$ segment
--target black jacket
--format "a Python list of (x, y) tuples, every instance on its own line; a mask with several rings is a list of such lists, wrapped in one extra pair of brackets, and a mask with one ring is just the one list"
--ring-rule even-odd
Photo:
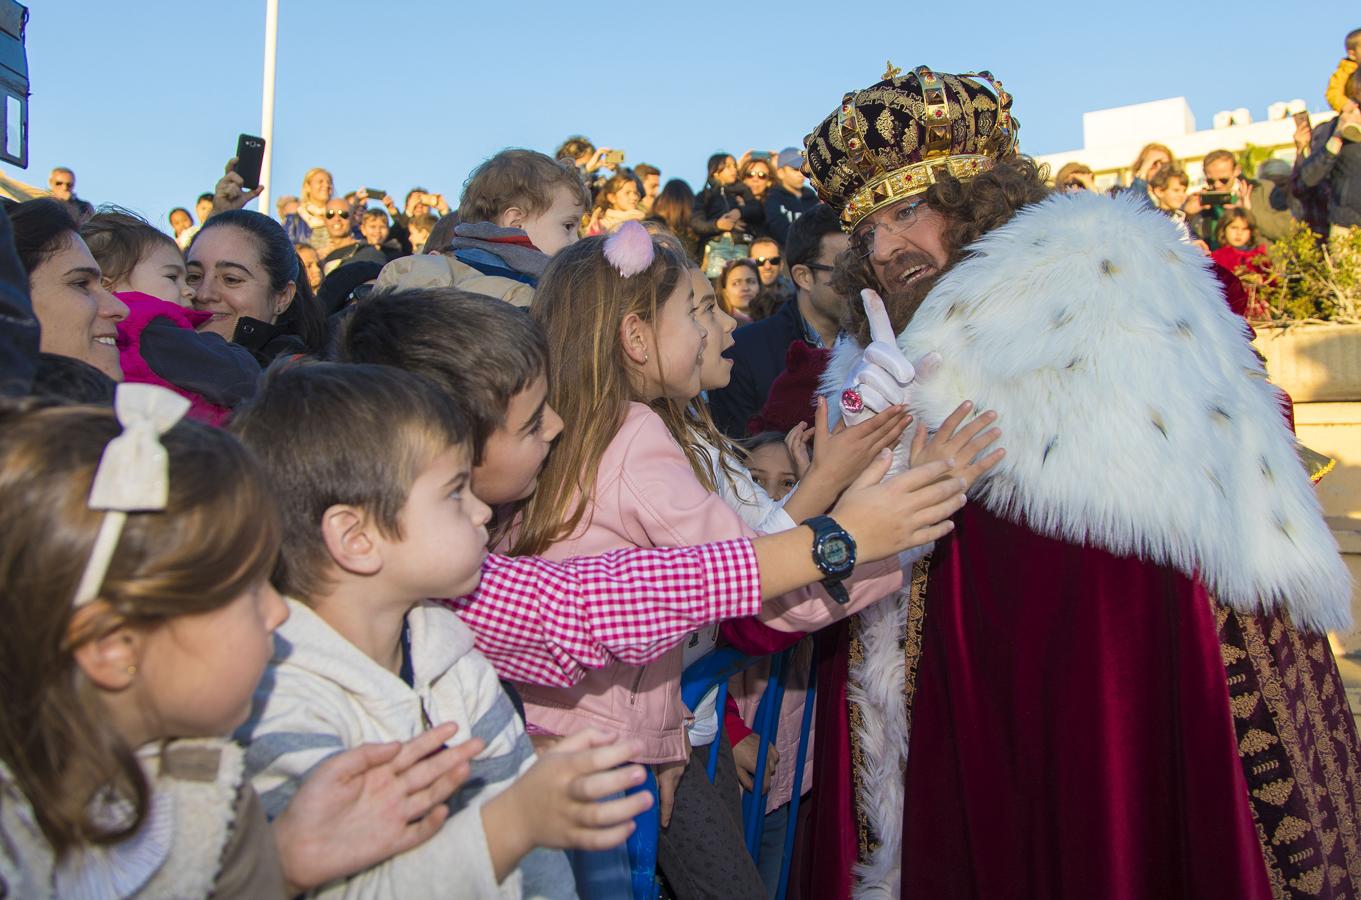
[(770, 235), (784, 247), (787, 240), (790, 227), (797, 219), (810, 210), (819, 202), (816, 194), (811, 188), (805, 187), (797, 195), (787, 190), (780, 184), (776, 184), (767, 192), (764, 202), (766, 225)]
[(262, 368), (266, 368), (278, 357), (308, 354), (309, 348), (301, 337), (278, 326), (245, 316), (238, 319), (232, 342), (248, 349)]
[(694, 231), (703, 242), (722, 233), (715, 223), (724, 214), (734, 209), (740, 210), (743, 224), (739, 230), (734, 230), (734, 238), (741, 236), (756, 237), (765, 236), (765, 211), (746, 185), (739, 182), (731, 185), (720, 185), (710, 180), (696, 198), (691, 224)]
[(1338, 120), (1334, 119), (1315, 130), (1310, 154), (1299, 167), (1299, 180), (1305, 188), (1323, 188), (1327, 197), (1329, 224), (1341, 226), (1361, 226), (1361, 142), (1344, 140), (1338, 154), (1327, 153), (1326, 144), (1333, 135)]
[(20, 397), (29, 393), (38, 361), (39, 345), (39, 327), (31, 305), (27, 275), (17, 255), (9, 218), (4, 212), (0, 212), (0, 393)]
[(738, 328), (734, 333), (734, 345), (723, 354), (734, 362), (728, 387), (709, 392), (708, 403), (713, 418), (720, 431), (732, 438), (745, 437), (748, 420), (764, 405), (774, 380), (786, 368), (786, 355), (791, 342), (805, 339), (806, 327), (796, 299), (792, 298), (784, 303), (769, 317)]

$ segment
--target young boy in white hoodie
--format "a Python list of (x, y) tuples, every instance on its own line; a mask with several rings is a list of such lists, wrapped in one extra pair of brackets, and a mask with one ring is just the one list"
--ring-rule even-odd
[(285, 510), (285, 542), (274, 580), (287, 597), (291, 617), (276, 633), (276, 656), (257, 690), (253, 715), (237, 735), (247, 746), (247, 767), (268, 814), (280, 811), (309, 770), (335, 752), (368, 741), (405, 740), (438, 723), (454, 721), (461, 735), (484, 742), (467, 784), (449, 801), (448, 819), (435, 837), (415, 849), (319, 891), (325, 897), (575, 897), (571, 870), (559, 848), (601, 849), (621, 843), (633, 829), (631, 819), (651, 804), (647, 792), (596, 802), (643, 782), (641, 766), (618, 767), (639, 750), (600, 733), (577, 734), (537, 762), (514, 706), (458, 616), (424, 598), (463, 595), (476, 588), (485, 554), (488, 508), (471, 492), (470, 430), (462, 412), (422, 377), (384, 366), (303, 363), (269, 372), (253, 405), (237, 417), (234, 428), (263, 461)]

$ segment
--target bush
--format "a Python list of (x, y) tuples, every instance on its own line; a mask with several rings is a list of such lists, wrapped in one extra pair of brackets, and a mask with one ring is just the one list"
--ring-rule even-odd
[(1307, 227), (1299, 224), (1290, 235), (1268, 247), (1269, 274), (1265, 275), (1240, 269), (1237, 273), (1250, 297), (1250, 308), (1267, 310), (1263, 320), (1270, 324), (1282, 326), (1303, 322), (1361, 322), (1361, 229), (1353, 229), (1347, 236), (1320, 242)]

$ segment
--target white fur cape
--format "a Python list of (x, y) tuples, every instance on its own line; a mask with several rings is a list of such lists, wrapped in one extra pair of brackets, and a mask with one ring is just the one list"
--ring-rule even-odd
[[(964, 399), (997, 412), (1007, 456), (971, 493), (992, 512), (1068, 542), (1090, 544), (1194, 573), (1219, 599), (1244, 612), (1285, 607), (1298, 624), (1319, 630), (1349, 628), (1351, 582), (1282, 415), (1280, 402), (1247, 338), (1242, 320), (1229, 310), (1207, 260), (1181, 237), (1173, 221), (1133, 199), (1080, 192), (1051, 196), (975, 242), (967, 258), (943, 277), (897, 340), (909, 360), (937, 350), (944, 359), (938, 372), (915, 387), (911, 411), (933, 429)], [(844, 340), (835, 352), (823, 385), (840, 387), (860, 351)]]

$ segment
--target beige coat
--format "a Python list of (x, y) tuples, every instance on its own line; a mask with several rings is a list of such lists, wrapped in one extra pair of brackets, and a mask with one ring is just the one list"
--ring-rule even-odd
[(500, 276), (486, 275), (451, 256), (426, 254), (399, 258), (387, 264), (382, 270), (376, 282), (375, 290), (386, 291), (450, 287), (503, 300), (514, 306), (525, 308), (529, 306), (534, 296), (534, 288), (522, 282)]
[(172, 741), (161, 753), (152, 748), (139, 754), (154, 789), (152, 812), (135, 836), (111, 848), (90, 848), (71, 855), (58, 864), (40, 830), (28, 801), (0, 765), (0, 896), (32, 898), (122, 896), (140, 899), (222, 897), (283, 898), (284, 880), (277, 849), (256, 792), (244, 780), (243, 750), (232, 742), (215, 739)]

